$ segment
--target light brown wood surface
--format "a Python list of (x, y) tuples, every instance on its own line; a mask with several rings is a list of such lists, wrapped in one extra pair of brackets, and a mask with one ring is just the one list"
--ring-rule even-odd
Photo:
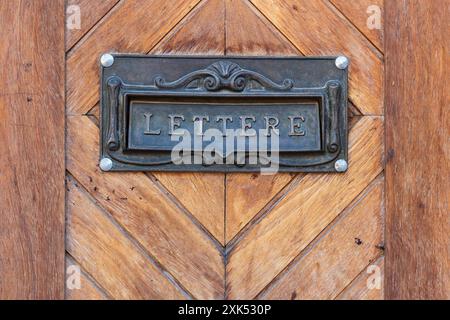
[(93, 199), (83, 193), (79, 186), (69, 177), (67, 183), (67, 248), (68, 253), (80, 262), (85, 270), (101, 283), (103, 287), (110, 296), (119, 299), (181, 299), (184, 295), (175, 284), (170, 282), (164, 275), (165, 270), (160, 268), (146, 251), (133, 241), (127, 238), (126, 233), (122, 231), (120, 226), (96, 205)]
[[(381, 53), (384, 49), (383, 40), (383, 18), (384, 0), (359, 0), (355, 1), (341, 0), (331, 0), (330, 2), (350, 21), (354, 24), (354, 26), (372, 42)], [(379, 29), (373, 26), (370, 30), (367, 24), (369, 19), (372, 15), (380, 13), (379, 17), (381, 24)], [(374, 18), (378, 18), (376, 15)], [(365, 11), (366, 15), (363, 14)]]
[[(70, 300), (106, 300), (111, 298), (106, 294), (104, 289), (99, 286), (85, 271), (81, 269), (80, 265), (68, 254), (66, 254), (66, 282), (65, 299)], [(80, 278), (69, 278), (72, 276), (77, 277), (78, 275), (74, 274), (80, 270)], [(67, 284), (68, 282), (71, 283), (70, 289)], [(77, 268), (77, 270), (72, 270), (73, 267)]]
[(450, 96), (447, 84), (449, 77), (449, 56), (450, 38), (448, 30), (449, 2), (445, 0), (427, 1), (386, 1), (386, 117), (387, 124), (386, 139), (387, 161), (386, 168), (387, 204), (386, 229), (387, 233), (386, 270), (386, 297), (390, 299), (450, 299), (450, 289), (450, 132), (449, 107)]
[[(379, 115), (383, 113), (383, 65), (382, 56), (364, 36), (346, 19), (337, 12), (328, 1), (314, 0), (250, 0), (304, 55), (346, 55), (350, 59), (349, 76), (349, 95), (352, 102), (356, 104), (363, 114), (370, 115)], [(365, 11), (359, 14), (366, 16)]]
[[(179, 293), (188, 298), (218, 299), (291, 298), (294, 291), (297, 299), (308, 296), (303, 289), (311, 289), (310, 295), (321, 299), (341, 297), (357, 283), (369, 263), (383, 256), (383, 251), (373, 244), (383, 244), (382, 186), (383, 182), (383, 54), (371, 41), (371, 32), (360, 27), (367, 12), (351, 12), (327, 1), (276, 1), (212, 0), (175, 2), (121, 0), (92, 27), (67, 54), (68, 70), (67, 178), (77, 186), (72, 188), (78, 199), (69, 209), (76, 224), (68, 223), (68, 254), (80, 267), (95, 287), (101, 289), (108, 298), (153, 297), (160, 295), (159, 285), (177, 289), (166, 292), (168, 299)], [(98, 58), (104, 51), (112, 51), (157, 54), (272, 55), (326, 55), (345, 54), (352, 58), (350, 104), (350, 170), (345, 174), (279, 174), (272, 176), (253, 174), (153, 173), (102, 173), (98, 167), (98, 89)], [(300, 273), (312, 269), (317, 264), (331, 264), (329, 269), (323, 268), (313, 274), (319, 284), (315, 289), (298, 280)], [(113, 256), (122, 257), (125, 250), (130, 252), (124, 271), (114, 267), (109, 259)], [(107, 247), (108, 256), (98, 251), (109, 232), (122, 241)], [(138, 276), (156, 280), (154, 292), (134, 284)], [(154, 261), (157, 269), (142, 270), (142, 259)], [(153, 15), (142, 22), (143, 13), (137, 10), (152, 9)], [(90, 224), (84, 217), (90, 210), (98, 218)], [(87, 293), (79, 292), (78, 296), (96, 295), (90, 286)], [(131, 260), (138, 275), (126, 276), (131, 270)], [(363, 240), (363, 245), (355, 245), (355, 236)], [(95, 237), (91, 229), (94, 225), (99, 235)], [(339, 31), (347, 36), (332, 36)], [(313, 22), (306, 24), (305, 16)], [(127, 288), (120, 288), (119, 281)]]
[(99, 98), (98, 82), (99, 78), (99, 59), (102, 54), (108, 52), (132, 52), (139, 53), (148, 52), (172, 28), (197, 4), (199, 0), (188, 0), (184, 1), (178, 0), (169, 1), (149, 0), (128, 0), (119, 2), (112, 14), (100, 23), (85, 41), (70, 52), (67, 58), (67, 114), (84, 114), (95, 105)]
[[(449, 147), (450, 127), (448, 117), (449, 92), (445, 87), (448, 76), (448, 1), (338, 0), (95, 0), (37, 1), (0, 1), (0, 47), (2, 86), (0, 90), (0, 137), (4, 149), (0, 154), (0, 298), (5, 299), (277, 299), (450, 299)], [(149, 54), (282, 55), (347, 55), (350, 59), (349, 124), (349, 171), (344, 174), (310, 174), (265, 176), (245, 174), (102, 173), (98, 167), (99, 112), (98, 107), (99, 56), (106, 52), (131, 52)], [(64, 8), (71, 4), (80, 5), (81, 29), (67, 31), (64, 45)], [(79, 266), (81, 289), (65, 288), (64, 266)], [(385, 13), (381, 29), (369, 29), (367, 23), (373, 4)], [(378, 267), (385, 282), (378, 291), (368, 287), (370, 265)], [(65, 94), (67, 122), (65, 133), (64, 106)]]
[(312, 244), (305, 254), (300, 256), (291, 263), (283, 274), (258, 297), (262, 299), (301, 299), (334, 299), (352, 280), (368, 265), (372, 264), (382, 252), (377, 247), (382, 240), (382, 219), (381, 212), (383, 196), (383, 179), (378, 179), (364, 191), (362, 196), (357, 199), (333, 222), (318, 236), (320, 241)]
[(379, 118), (365, 117), (355, 125), (350, 133), (349, 160), (349, 171), (342, 175), (318, 174), (306, 176), (272, 209), (270, 213), (253, 228), (231, 251), (227, 266), (227, 276), (228, 298), (239, 299), (253, 298), (305, 248), (309, 242), (347, 207), (356, 196), (366, 188), (369, 183), (379, 175), (382, 170), (383, 136), (383, 122)]
[[(227, 14), (225, 19), (226, 33), (226, 55), (299, 55), (300, 53), (255, 7), (248, 2), (239, 0), (226, 1), (226, 10)], [(226, 184), (226, 242), (232, 240), (245, 226), (249, 225), (252, 219), (256, 217), (271, 200), (275, 201), (282, 194), (278, 194), (295, 175), (283, 173), (267, 176), (257, 174), (227, 173)]]
[[(109, 174), (102, 173), (98, 167), (98, 158), (97, 154), (99, 131), (92, 121), (85, 116), (72, 116), (68, 118), (67, 146), (68, 156), (67, 166), (68, 170), (96, 201), (128, 232), (161, 264), (165, 266), (171, 273), (195, 298), (214, 298), (221, 297), (223, 290), (223, 276), (224, 270), (222, 257), (216, 245), (200, 227), (185, 213), (144, 173), (131, 173)], [(70, 248), (70, 237), (67, 244)]]
[[(79, 9), (79, 23), (80, 21), (79, 29), (73, 27), (67, 28), (67, 22), (66, 25), (66, 50), (70, 50), (88, 31), (92, 29), (94, 25), (108, 13), (120, 0), (67, 0), (66, 5), (66, 19), (70, 20), (72, 14), (78, 14), (77, 9)], [(73, 8), (70, 6), (79, 6)]]
[[(340, 300), (383, 300), (384, 298), (384, 256), (373, 263), (360, 273), (360, 275), (352, 281), (352, 283), (335, 299)], [(380, 272), (381, 280), (379, 288), (372, 282), (378, 280), (370, 278), (375, 276), (375, 272)], [(368, 285), (369, 282), (372, 286), (370, 288)], [(380, 269), (376, 269), (377, 266)], [(371, 268), (369, 267), (374, 266)]]
[(0, 158), (0, 299), (64, 299), (64, 95), (64, 1), (60, 0), (51, 1), (37, 0), (35, 1), (0, 1), (0, 76), (2, 83), (0, 90), (0, 142), (2, 146)]
[[(161, 173), (155, 172), (154, 175), (206, 229), (221, 245), (225, 245), (225, 232), (224, 227), (225, 221), (225, 188), (224, 183), (225, 175), (221, 173)], [(225, 51), (225, 32), (223, 20), (225, 12), (225, 6), (223, 0), (214, 0), (201, 3), (196, 9), (191, 12), (150, 52), (154, 54), (200, 54), (223, 55)]]

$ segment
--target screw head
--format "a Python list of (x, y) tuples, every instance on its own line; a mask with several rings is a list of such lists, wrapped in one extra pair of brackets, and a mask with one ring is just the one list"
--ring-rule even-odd
[(100, 162), (99, 166), (101, 170), (106, 172), (111, 170), (113, 166), (113, 163), (111, 159), (107, 158), (102, 158)]
[(102, 66), (105, 67), (109, 67), (113, 65), (114, 61), (114, 57), (110, 54), (103, 54), (101, 57), (100, 61)]
[(348, 169), (348, 165), (346, 160), (340, 159), (335, 162), (335, 168), (337, 172), (344, 172)]
[(349, 61), (347, 57), (343, 56), (340, 56), (336, 58), (335, 63), (336, 67), (343, 70), (347, 68), (349, 64)]

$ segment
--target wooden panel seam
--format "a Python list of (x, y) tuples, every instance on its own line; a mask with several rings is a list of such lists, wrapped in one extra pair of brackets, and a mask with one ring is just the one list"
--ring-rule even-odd
[[(91, 283), (98, 291), (101, 295), (102, 295), (107, 299), (111, 300), (112, 299), (112, 295), (87, 271), (77, 259), (70, 254), (71, 253), (67, 251), (65, 252), (66, 256), (66, 270), (69, 262), (72, 262), (72, 265), (76, 265), (80, 268), (80, 272), (82, 276), (82, 278), (84, 277), (88, 279)], [(68, 295), (69, 295), (67, 290), (71, 290), (66, 287), (65, 290), (65, 300), (68, 300)], [(72, 289), (75, 290), (79, 290), (77, 289)]]
[[(298, 255), (282, 270), (256, 295), (256, 299), (263, 297), (268, 292), (289, 273), (291, 269), (295, 268), (298, 263), (310, 252), (321, 243), (322, 240), (334, 229), (338, 226), (340, 222), (346, 218), (358, 204), (366, 198), (377, 186), (379, 184), (383, 183), (384, 177), (383, 171), (378, 176), (373, 179), (352, 201), (348, 206), (344, 209), (322, 230), (310, 242), (304, 249), (300, 251)], [(383, 252), (380, 252), (378, 257), (375, 260), (382, 256)], [(358, 277), (357, 276), (349, 282), (349, 286), (352, 281)], [(341, 292), (345, 290), (344, 287)]]
[(332, 1), (334, 0), (327, 0), (327, 3), (343, 16), (352, 26), (362, 34), (373, 47), (373, 49), (377, 51), (377, 52), (380, 56), (384, 56), (383, 49), (384, 48), (379, 48), (368, 36), (365, 32), (358, 27), (345, 13)]
[[(117, 1), (111, 5), (96, 21), (74, 39), (71, 44), (68, 40), (73, 36), (68, 36), (68, 32), (69, 33), (73, 31), (66, 29), (66, 54), (70, 54), (71, 51), (82, 42), (85, 37), (90, 33), (108, 16), (114, 11), (123, 0), (110, 0), (112, 1)], [(83, 11), (84, 11), (83, 7), (80, 7), (81, 18), (81, 25), (85, 24), (83, 16), (84, 16)], [(76, 6), (76, 0), (66, 0), (68, 6), (71, 1), (74, 1)], [(88, 0), (89, 2), (94, 3), (95, 1)], [(105, 1), (104, 5), (108, 3)], [(101, 0), (99, 1), (103, 1), (105, 0)], [(94, 8), (97, 9), (97, 7)]]
[[(380, 253), (380, 256), (376, 258), (376, 260), (370, 263), (364, 268), (361, 271), (355, 278), (351, 280), (351, 282), (333, 299), (336, 300), (346, 300), (341, 298), (356, 285), (356, 282), (366, 275), (368, 267), (372, 265), (378, 265), (383, 263), (384, 259), (384, 253)], [(382, 288), (379, 290), (383, 290), (383, 283), (381, 284)], [(379, 289), (370, 289), (373, 290), (377, 290)]]
[(152, 183), (165, 195), (167, 200), (173, 203), (173, 205), (177, 207), (179, 211), (186, 215), (191, 221), (205, 236), (214, 246), (221, 252), (225, 249), (218, 239), (207, 229), (207, 227), (202, 224), (193, 213), (189, 211), (177, 197), (157, 178), (150, 171), (149, 173), (145, 173)]
[[(77, 186), (79, 190), (97, 209), (103, 213), (103, 214), (117, 229), (137, 250), (139, 252), (150, 261), (153, 265), (161, 274), (165, 278), (176, 288), (185, 296), (191, 298), (194, 296), (188, 289), (184, 287), (176, 277), (153, 255), (129, 232), (126, 229), (123, 225), (112, 216), (108, 210), (91, 195), (83, 184), (70, 174), (69, 176), (74, 182)], [(69, 253), (78, 264), (82, 267), (84, 266), (76, 259), (69, 251)], [(111, 295), (107, 290), (104, 291)], [(95, 279), (91, 274), (90, 276)]]

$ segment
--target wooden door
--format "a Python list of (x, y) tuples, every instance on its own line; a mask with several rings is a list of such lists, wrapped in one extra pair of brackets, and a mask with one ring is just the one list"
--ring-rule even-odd
[[(450, 299), (449, 146), (448, 96), (449, 0), (171, 0), (24, 0), (0, 2), (0, 143), (0, 299), (188, 299), (192, 298), (225, 299), (306, 299)], [(350, 128), (350, 170), (344, 174), (310, 174), (263, 176), (257, 174), (101, 173), (98, 167), (98, 99), (100, 54), (110, 51), (169, 54), (258, 55), (346, 55), (351, 59), (349, 100)], [(379, 13), (385, 11), (383, 24), (378, 24)], [(73, 26), (64, 34), (65, 19)]]
[[(82, 276), (80, 289), (66, 288), (66, 298), (71, 299), (124, 298), (135, 299), (312, 299), (383, 299), (383, 288), (369, 288), (367, 282), (377, 271), (382, 278), (384, 252), (383, 165), (383, 30), (371, 30), (366, 26), (368, 6), (376, 4), (382, 10), (383, 1), (311, 0), (178, 0), (172, 1), (144, 0), (70, 0), (80, 6), (82, 30), (67, 31), (66, 44), (67, 79), (66, 103), (67, 123), (67, 169), (66, 264), (80, 266)], [(98, 168), (99, 132), (99, 56), (106, 52), (127, 52), (151, 54), (274, 55), (346, 55), (351, 59), (349, 90), (350, 129), (349, 134), (349, 171), (344, 174), (282, 174), (263, 176), (258, 174), (152, 173), (102, 173)]]

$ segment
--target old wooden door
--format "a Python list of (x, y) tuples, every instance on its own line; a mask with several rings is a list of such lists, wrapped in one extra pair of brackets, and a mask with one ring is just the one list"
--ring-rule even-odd
[[(200, 0), (70, 0), (69, 4), (79, 5), (82, 29), (67, 30), (66, 40), (67, 186), (66, 239), (66, 264), (81, 267), (81, 286), (66, 286), (66, 298), (209, 299), (337, 299), (342, 298), (383, 299), (382, 279), (384, 248), (383, 223), (383, 158), (383, 36), (375, 21), (368, 21), (383, 5), (382, 0)], [(344, 174), (280, 174), (269, 176), (254, 174), (152, 173), (102, 173), (98, 168), (99, 116), (99, 56), (106, 52), (116, 52), (156, 54), (273, 55), (346, 55), (351, 59), (349, 90), (350, 131), (349, 136), (349, 171)]]

